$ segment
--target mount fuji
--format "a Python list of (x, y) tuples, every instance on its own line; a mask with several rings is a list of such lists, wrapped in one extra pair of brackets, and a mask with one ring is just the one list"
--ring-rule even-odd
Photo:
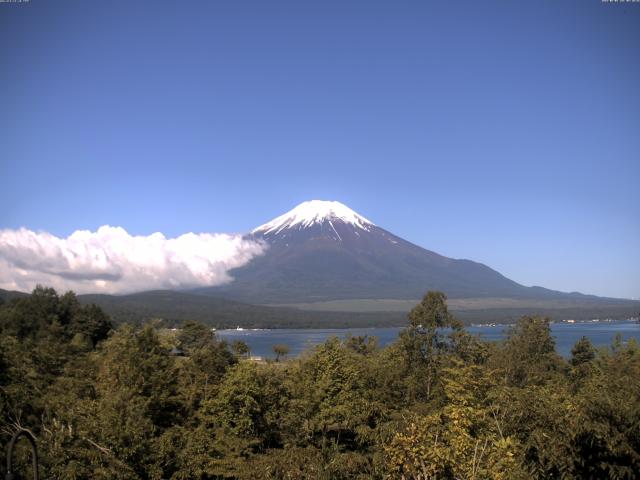
[(268, 247), (265, 254), (255, 258), (245, 266), (231, 271), (234, 281), (224, 286), (201, 288), (197, 292), (250, 303), (271, 304), (297, 304), (352, 299), (419, 299), (428, 290), (444, 291), (450, 299), (487, 298), (539, 300), (597, 298), (575, 293), (564, 293), (537, 287), (524, 287), (485, 265), (469, 260), (448, 258), (409, 242), (378, 226), (340, 202), (312, 200), (300, 204), (290, 211), (254, 229), (248, 236), (253, 239), (264, 242)]

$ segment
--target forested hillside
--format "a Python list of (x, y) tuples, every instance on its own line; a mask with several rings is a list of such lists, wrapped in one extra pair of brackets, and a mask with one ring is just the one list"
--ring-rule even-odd
[[(286, 306), (255, 305), (182, 291), (159, 290), (123, 295), (87, 294), (76, 296), (82, 305), (96, 304), (107, 313), (115, 326), (124, 323), (141, 325), (149, 321), (161, 320), (163, 326), (176, 327), (186, 320), (194, 320), (218, 329), (241, 326), (245, 328), (344, 328), (402, 326), (406, 324), (406, 317), (412, 305), (406, 301), (406, 308), (392, 310), (384, 305), (384, 300), (380, 301), (379, 307), (359, 308), (356, 302), (339, 302), (339, 306), (333, 307), (329, 304), (305, 304)], [(607, 318), (622, 319), (637, 316), (640, 309), (640, 302), (615, 300), (608, 303), (601, 301), (571, 303), (562, 301), (554, 302), (542, 302), (538, 305), (503, 302), (498, 299), (457, 299), (449, 309), (460, 320), (467, 325), (475, 323), (496, 323), (511, 324), (524, 315), (542, 315), (550, 317), (557, 321), (565, 319), (588, 320), (596, 318)], [(29, 296), (22, 292), (13, 292), (0, 289), (0, 301)]]
[(179, 326), (184, 320), (195, 320), (215, 328), (234, 328), (240, 325), (246, 328), (337, 328), (363, 326), (394, 326), (401, 325), (406, 314), (398, 312), (330, 312), (308, 311), (292, 308), (248, 304), (225, 299), (185, 292), (163, 290), (138, 293), (120, 296), (110, 295), (87, 294), (78, 296), (81, 303), (95, 303), (105, 310), (116, 324), (125, 323), (140, 324), (152, 319), (162, 319), (166, 326)]
[[(6, 446), (15, 429), (28, 428), (37, 439), (42, 478), (75, 479), (470, 479), (634, 479), (640, 467), (640, 347), (633, 341), (596, 351), (586, 338), (576, 344), (568, 361), (557, 355), (547, 319), (534, 316), (522, 317), (503, 344), (486, 343), (469, 334), (448, 311), (444, 294), (430, 291), (410, 313), (406, 327), (394, 344), (380, 349), (373, 338), (332, 339), (296, 359), (259, 363), (248, 360), (242, 344), (229, 345), (217, 339), (206, 326), (190, 321), (174, 332), (152, 323), (137, 327), (122, 324), (116, 330), (99, 307), (80, 304), (71, 292), (60, 296), (53, 289), (38, 288), (30, 296), (4, 301), (0, 307), (0, 442)], [(20, 472), (30, 479), (26, 442), (18, 450), (16, 458)]]

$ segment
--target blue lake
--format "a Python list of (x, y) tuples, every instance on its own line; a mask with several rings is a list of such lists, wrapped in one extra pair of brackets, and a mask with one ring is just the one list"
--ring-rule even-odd
[[(389, 327), (385, 328), (314, 329), (235, 330), (218, 330), (216, 333), (219, 337), (228, 341), (241, 340), (248, 344), (254, 357), (271, 358), (275, 356), (272, 349), (275, 344), (284, 344), (288, 346), (290, 351), (290, 356), (298, 355), (305, 350), (324, 342), (329, 338), (335, 336), (343, 338), (349, 335), (377, 337), (379, 344), (383, 346), (395, 341), (403, 327)], [(640, 324), (635, 321), (621, 321), (577, 323), (572, 324), (564, 323), (551, 324), (552, 333), (556, 340), (556, 349), (562, 356), (569, 356), (572, 346), (583, 336), (588, 337), (597, 347), (610, 345), (618, 333), (624, 341), (634, 338), (640, 341)], [(495, 326), (478, 326), (466, 327), (467, 331), (479, 335), (484, 339), (490, 341), (495, 341), (503, 339), (508, 326), (502, 325)]]

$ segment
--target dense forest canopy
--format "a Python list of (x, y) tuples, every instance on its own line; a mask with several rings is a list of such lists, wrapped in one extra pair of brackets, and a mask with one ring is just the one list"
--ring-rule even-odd
[[(503, 343), (487, 343), (467, 333), (447, 309), (445, 295), (430, 291), (411, 312), (406, 326), (395, 343), (382, 349), (368, 337), (334, 338), (296, 358), (286, 358), (286, 345), (278, 345), (279, 362), (253, 362), (242, 344), (228, 345), (214, 336), (208, 326), (188, 321), (175, 333), (158, 324), (114, 326), (99, 307), (80, 304), (72, 291), (60, 296), (50, 288), (37, 287), (29, 296), (0, 303), (0, 440), (4, 446), (18, 428), (27, 428), (37, 438), (42, 478), (79, 479), (493, 479), (561, 478), (634, 479), (640, 470), (640, 349), (635, 340), (596, 350), (585, 337), (577, 343), (567, 361), (557, 354), (547, 318), (523, 316)], [(24, 442), (15, 454), (18, 467), (30, 479), (28, 448)]]

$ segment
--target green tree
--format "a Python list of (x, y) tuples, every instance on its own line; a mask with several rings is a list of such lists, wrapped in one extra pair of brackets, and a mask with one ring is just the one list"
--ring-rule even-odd
[(286, 357), (287, 356), (289, 352), (289, 348), (287, 345), (281, 344), (277, 344), (273, 346), (273, 351), (276, 355), (276, 362), (278, 362), (282, 357)]
[(194, 476), (206, 478), (228, 477), (257, 478), (241, 474), (246, 471), (247, 462), (256, 455), (268, 448), (280, 447), (280, 423), (285, 410), (286, 395), (282, 384), (283, 376), (280, 368), (257, 364), (253, 362), (241, 362), (230, 369), (218, 387), (216, 396), (205, 401), (195, 415), (196, 425), (181, 442), (180, 451), (176, 453), (182, 472), (187, 472), (186, 476), (181, 474), (176, 478), (193, 478)]
[(368, 387), (374, 382), (367, 367), (368, 361), (344, 345), (336, 338), (331, 338), (323, 344), (316, 347), (313, 352), (300, 363), (287, 372), (287, 388), (291, 399), (284, 414), (285, 442), (296, 444), (312, 443), (325, 451), (333, 443), (340, 449), (353, 449), (357, 444), (368, 444), (382, 415), (382, 409), (373, 389)]
[(177, 395), (177, 378), (174, 360), (162, 346), (154, 327), (148, 325), (138, 330), (126, 325), (121, 327), (107, 340), (101, 344), (99, 354), (96, 358), (95, 400), (86, 404), (86, 411), (80, 416), (82, 420), (78, 427), (83, 437), (100, 446), (97, 450), (104, 462), (112, 458), (143, 479), (159, 475), (155, 448), (156, 438), (172, 425), (182, 420), (183, 411)]
[(378, 350), (378, 339), (375, 337), (371, 337), (366, 335), (362, 336), (353, 336), (349, 335), (344, 342), (345, 347), (352, 350), (357, 353), (363, 355), (370, 355)]
[(573, 347), (571, 351), (571, 355), (570, 362), (572, 366), (577, 367), (595, 360), (596, 352), (595, 348), (591, 342), (587, 337), (583, 336)]
[(214, 342), (214, 334), (211, 329), (211, 328), (201, 323), (193, 321), (185, 321), (180, 328), (177, 337), (180, 347), (186, 352), (188, 352), (210, 345)]
[(16, 298), (7, 303), (0, 312), (0, 324), (5, 334), (14, 336), (21, 340), (28, 338), (36, 339), (53, 334), (60, 335), (63, 330), (59, 318), (59, 297), (54, 289), (37, 286), (29, 297)]
[(614, 350), (604, 351), (593, 360), (593, 372), (585, 380), (577, 395), (578, 411), (575, 420), (575, 426), (572, 430), (572, 452), (571, 459), (576, 478), (600, 478), (635, 479), (640, 471), (640, 370), (640, 347), (634, 339)]
[(400, 342), (404, 350), (407, 374), (408, 394), (414, 400), (428, 401), (432, 398), (443, 354), (451, 350), (451, 346), (443, 332), (447, 328), (457, 331), (462, 330), (462, 324), (449, 313), (444, 292), (429, 291), (418, 305), (413, 308), (409, 314), (410, 325), (400, 334)]
[(231, 347), (232, 351), (239, 357), (244, 357), (248, 358), (250, 355), (250, 348), (246, 342), (240, 340), (236, 340), (232, 343)]
[(537, 316), (523, 316), (514, 327), (507, 331), (507, 338), (504, 344), (502, 357), (499, 361), (504, 369), (507, 384), (517, 386), (534, 385), (543, 383), (553, 377), (555, 373), (560, 371), (563, 365), (563, 361), (555, 351), (555, 341), (551, 334), (549, 319)]
[[(197, 334), (192, 337), (195, 341), (189, 342), (188, 356), (179, 358), (176, 362), (178, 388), (178, 398), (186, 410), (185, 415), (192, 419), (203, 403), (213, 397), (221, 380), (231, 366), (237, 363), (237, 359), (228, 348), (227, 343), (218, 341), (207, 328), (204, 339), (211, 335), (211, 339), (201, 343), (202, 335)], [(202, 328), (196, 327), (202, 332)]]
[(446, 401), (443, 408), (427, 415), (409, 414), (403, 428), (399, 430), (385, 447), (387, 465), (391, 472), (403, 478), (422, 479), (450, 478), (481, 479), (522, 479), (527, 478), (517, 462), (518, 443), (516, 439), (503, 434), (485, 402), (486, 393), (492, 383), (480, 367), (475, 365), (464, 365), (462, 361), (456, 359), (451, 366), (443, 370), (442, 382)]
[(93, 346), (99, 342), (106, 339), (113, 326), (108, 316), (101, 308), (94, 304), (88, 305), (76, 308), (69, 327), (70, 334), (74, 335), (81, 334), (90, 341)]

